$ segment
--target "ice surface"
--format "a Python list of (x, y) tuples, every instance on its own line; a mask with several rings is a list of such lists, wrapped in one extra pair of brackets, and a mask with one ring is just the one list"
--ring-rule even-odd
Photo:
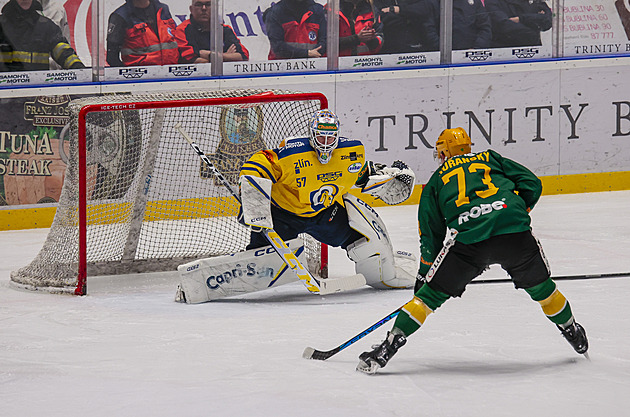
[[(307, 293), (301, 282), (235, 299), (197, 305), (174, 303), (177, 275), (169, 273), (90, 278), (87, 297), (24, 292), (9, 287), (9, 273), (35, 257), (48, 230), (0, 231), (0, 248), (3, 260), (0, 270), (0, 416), (24, 417), (195, 416), (351, 417), (392, 416), (590, 416), (627, 416), (630, 405), (630, 334), (629, 313), (630, 277), (557, 281), (589, 335), (591, 362), (576, 354), (528, 295), (507, 283), (470, 285), (462, 298), (450, 300), (436, 312), (377, 376), (367, 376), (354, 371), (359, 353), (382, 339), (391, 322), (324, 362), (304, 360), (301, 355), (307, 345), (323, 351), (336, 347), (400, 306), (411, 297), (411, 290), (379, 291), (367, 288), (321, 297)], [(630, 271), (630, 222), (628, 218), (630, 191), (543, 197), (532, 213), (534, 232), (541, 241), (555, 276)], [(397, 248), (418, 253), (415, 206), (380, 208)], [(331, 276), (353, 275), (353, 265), (340, 250), (331, 250)], [(505, 278), (503, 271), (493, 267), (482, 278)]]

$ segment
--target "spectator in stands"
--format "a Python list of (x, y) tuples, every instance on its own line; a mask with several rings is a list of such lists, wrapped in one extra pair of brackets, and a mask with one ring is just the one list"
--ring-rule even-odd
[(383, 43), (382, 23), (380, 21), (375, 24), (374, 13), (377, 10), (372, 8), (368, 1), (364, 0), (341, 0), (339, 7), (339, 56), (365, 55), (379, 53)]
[(492, 47), (504, 47), (537, 46), (542, 45), (541, 38), (541, 32), (549, 30), (552, 26), (552, 11), (544, 0), (485, 0), (485, 6), (489, 13), (492, 25)]
[[(489, 15), (481, 0), (453, 0), (452, 45), (452, 50), (479, 49), (489, 48), (491, 43), (492, 33), (492, 29)], [(430, 50), (438, 50), (440, 37), (440, 0), (427, 0), (431, 8), (431, 18), (427, 20), (426, 27), (430, 46)]]
[[(68, 42), (72, 47), (72, 42), (69, 24), (67, 18), (67, 13), (61, 1), (49, 0), (38, 0), (42, 6), (42, 14), (53, 21), (60, 28), (63, 35), (68, 41)], [(50, 69), (62, 69), (52, 58), (49, 61)]]
[(323, 6), (312, 0), (280, 0), (264, 12), (263, 18), (270, 43), (269, 59), (314, 58), (325, 56), (326, 51), (327, 31), (326, 13)]
[(67, 39), (63, 35), (60, 28), (50, 19), (41, 15), (42, 7), (38, 0), (10, 0), (3, 8), (0, 17), (0, 25), (5, 38), (0, 44), (0, 59), (3, 63), (3, 70), (8, 71), (41, 70), (49, 70), (49, 56), (64, 69), (77, 69), (85, 67), (69, 44)]
[(428, 17), (429, 9), (427, 5), (427, 0), (375, 0), (377, 6), (380, 11), (380, 18), (383, 24), (384, 44), (381, 50), (383, 54), (420, 52), (427, 50), (426, 39), (426, 34), (424, 22)]
[[(192, 0), (192, 4), (189, 7), (190, 13), (190, 19), (183, 22), (176, 29), (175, 35), (179, 49), (180, 58), (180, 62), (187, 63), (206, 63), (210, 62), (211, 47), (210, 44), (210, 14), (211, 0)], [(241, 43), (231, 27), (223, 24), (223, 61), (241, 61), (249, 59), (249, 52)]]
[[(9, 63), (5, 61), (5, 57), (12, 56), (13, 52), (13, 47), (11, 43), (7, 38), (0, 24), (0, 72), (7, 72), (12, 70), (9, 67)], [(0, 200), (0, 206), (4, 205), (6, 204), (2, 204), (2, 200)]]
[(67, 13), (63, 5), (64, 1), (56, 0), (38, 0), (42, 6), (42, 14), (46, 17), (50, 19), (59, 26), (61, 30), (64, 37), (69, 41), (71, 41), (71, 36), (69, 24), (67, 18)]
[(177, 64), (179, 58), (178, 47), (174, 34), (176, 26), (167, 5), (157, 0), (126, 0), (125, 4), (114, 11), (109, 17), (107, 40), (107, 63), (111, 66), (131, 66)]

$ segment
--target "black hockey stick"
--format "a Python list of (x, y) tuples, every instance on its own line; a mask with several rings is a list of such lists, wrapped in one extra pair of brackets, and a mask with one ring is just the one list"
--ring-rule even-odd
[(374, 324), (344, 343), (328, 351), (322, 351), (309, 347), (305, 349), (302, 356), (306, 359), (325, 360), (338, 353), (342, 350), (353, 344), (398, 315), (402, 307), (400, 307)]
[[(551, 276), (551, 280), (577, 280), (588, 279), (605, 278), (626, 277), (630, 277), (630, 272), (622, 272), (618, 273), (608, 273), (575, 275), (559, 276)], [(475, 284), (498, 283), (512, 282), (511, 278), (500, 278), (496, 279), (488, 279), (474, 280), (470, 283)]]
[[(297, 276), (305, 285), (309, 292), (324, 295), (360, 287), (366, 284), (364, 275), (360, 274), (341, 278), (319, 280), (312, 275), (299, 261), (293, 252), (273, 229), (263, 229), (261, 232), (270, 244), (288, 267), (292, 269)], [(241, 203), (240, 195), (232, 186), (218, 169), (214, 165), (207, 156), (182, 128), (181, 122), (174, 126), (195, 151), (211, 172), (239, 203)]]

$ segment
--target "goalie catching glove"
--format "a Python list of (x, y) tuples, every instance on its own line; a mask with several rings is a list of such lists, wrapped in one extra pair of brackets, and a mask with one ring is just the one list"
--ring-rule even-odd
[(415, 182), (415, 174), (404, 162), (400, 161), (393, 162), (391, 167), (388, 167), (384, 164), (367, 161), (361, 170), (355, 185), (361, 188), (362, 192), (375, 196), (390, 205), (400, 204), (408, 199), (412, 193)]
[(259, 232), (263, 229), (272, 229), (273, 225), (270, 199), (272, 184), (271, 180), (254, 176), (247, 175), (239, 177), (239, 183), (241, 199), (241, 208), (238, 215), (238, 222), (250, 228), (255, 232)]

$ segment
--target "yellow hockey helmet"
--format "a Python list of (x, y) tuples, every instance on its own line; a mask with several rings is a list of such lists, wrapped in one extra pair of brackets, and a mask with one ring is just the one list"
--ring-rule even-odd
[(457, 127), (458, 128), (445, 129), (440, 135), (436, 143), (434, 153), (434, 158), (442, 163), (447, 159), (457, 155), (463, 155), (471, 152), (471, 140), (469, 136), (463, 128)]

